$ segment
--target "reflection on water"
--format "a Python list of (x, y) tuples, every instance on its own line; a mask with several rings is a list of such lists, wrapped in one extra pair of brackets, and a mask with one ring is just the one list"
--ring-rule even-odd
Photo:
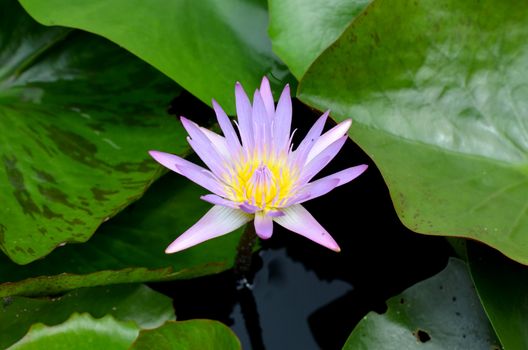
[[(262, 267), (255, 275), (252, 289), (262, 332), (262, 339), (266, 349), (319, 349), (308, 322), (309, 316), (321, 307), (342, 296), (354, 288), (348, 283), (340, 280), (322, 281), (318, 278), (315, 272), (307, 270), (300, 262), (293, 261), (287, 254), (285, 247), (275, 250), (266, 250), (261, 252)], [(237, 302), (230, 316), (234, 322), (232, 328), (240, 339), (243, 349), (251, 349), (251, 343), (241, 310), (241, 305)], [(345, 316), (345, 309), (342, 316)]]

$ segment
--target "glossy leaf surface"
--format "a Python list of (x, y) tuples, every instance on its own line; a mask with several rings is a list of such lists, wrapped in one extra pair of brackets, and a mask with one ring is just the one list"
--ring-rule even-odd
[(475, 291), (465, 263), (453, 257), (446, 268), (438, 274), (409, 288), (399, 295), (387, 300), (388, 310), (383, 316), (372, 311), (357, 325), (347, 341), (343, 349), (351, 350), (372, 349), (407, 349), (411, 350), (418, 349), (472, 349), (476, 350), (485, 349), (499, 349), (498, 342), (480, 303)]
[(314, 0), (310, 1), (300, 0), (269, 0), (270, 22), (269, 32), (274, 50), (288, 66), (297, 79), (301, 79), (310, 66), (325, 49), (338, 39), (358, 14), (369, 4), (372, 0)]
[(258, 86), (263, 75), (269, 75), (275, 87), (282, 89), (283, 84), (278, 82), (287, 78), (289, 74), (286, 68), (271, 51), (271, 43), (267, 35), (268, 16), (266, 0), (224, 0), (220, 2), (213, 0), (151, 0), (146, 2), (141, 0), (94, 0), (78, 2), (72, 2), (68, 0), (51, 0), (44, 2), (37, 0), (22, 0), (21, 3), (34, 18), (47, 25), (60, 25), (86, 30), (103, 36), (117, 43), (155, 67), (206, 103), (210, 103), (213, 97), (232, 115), (235, 111), (233, 100), (233, 85), (239, 80), (248, 91), (253, 91)]
[(22, 267), (0, 259), (0, 296), (52, 294), (81, 287), (120, 283), (153, 281), (188, 278), (219, 272), (232, 267), (236, 254), (236, 250), (242, 229), (175, 254), (167, 255), (163, 250), (179, 235), (196, 222), (212, 205), (199, 199), (206, 191), (179, 175), (171, 173), (164, 176), (152, 186), (143, 198), (112, 219), (105, 223), (87, 243), (67, 245), (58, 249), (44, 259)]
[(168, 322), (156, 329), (150, 330), (142, 330), (130, 350), (165, 350), (180, 349), (184, 350), (201, 349), (215, 349), (236, 350), (241, 349), (240, 343), (236, 336), (228, 327), (217, 321), (207, 320), (191, 320), (187, 321)]
[(28, 334), (18, 342), (9, 348), (9, 350), (36, 350), (40, 349), (57, 350), (68, 350), (72, 349), (87, 350), (99, 349), (112, 350), (126, 350), (137, 336), (139, 331), (136, 325), (132, 322), (125, 322), (119, 321), (108, 315), (99, 319), (95, 319), (88, 314), (74, 314), (70, 319), (60, 325), (52, 326), (47, 326), (43, 324), (36, 324), (29, 330)]
[(175, 318), (171, 299), (150, 289), (143, 285), (126, 284), (122, 285), (79, 289), (58, 297), (42, 298), (12, 297), (6, 297), (0, 300), (2, 306), (0, 310), (0, 348), (4, 349), (11, 345), (24, 336), (30, 326), (36, 323), (41, 323), (51, 326), (63, 323), (74, 313), (87, 313), (96, 318), (100, 318), (108, 314), (112, 315), (115, 319), (123, 321), (133, 321), (139, 328), (153, 328), (161, 326), (164, 322)]
[(159, 148), (179, 154), (188, 152), (183, 129), (175, 118), (166, 114), (165, 109), (179, 88), (153, 69), (117, 46), (95, 36), (61, 28), (47, 28), (37, 24), (13, 0), (1, 0), (0, 5), (0, 194), (2, 201), (0, 216), (0, 248), (16, 263), (25, 264), (44, 256), (58, 246), (67, 242), (85, 242), (100, 224), (140, 197), (153, 180), (159, 176), (160, 169), (147, 154), (148, 149)]
[(483, 241), (519, 262), (528, 263), (528, 87), (527, 83), (528, 71), (528, 4), (511, 1), (404, 0), (399, 2), (376, 0), (349, 27), (339, 40), (324, 52), (303, 78), (299, 87), (300, 99), (321, 110), (332, 109), (334, 119), (353, 118), (354, 123), (349, 134), (375, 161), (388, 184), (395, 207), (402, 222), (412, 230), (427, 234), (461, 236)]
[(506, 258), (496, 252), (490, 252), (488, 248), (481, 247), (473, 243), (468, 243), (468, 256), (470, 271), (473, 278), (478, 295), (504, 349), (523, 349), (528, 347), (528, 268)]

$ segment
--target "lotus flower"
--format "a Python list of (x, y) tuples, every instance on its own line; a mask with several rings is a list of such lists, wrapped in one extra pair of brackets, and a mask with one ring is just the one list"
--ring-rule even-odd
[(346, 135), (352, 120), (343, 121), (322, 135), (329, 112), (324, 113), (315, 123), (299, 146), (294, 151), (290, 133), (292, 110), (289, 85), (284, 88), (276, 108), (268, 80), (263, 78), (260, 89), (255, 92), (252, 105), (241, 85), (237, 82), (235, 89), (238, 135), (229, 118), (216, 101), (212, 102), (223, 136), (217, 134), (183, 117), (181, 121), (189, 136), (187, 141), (209, 169), (204, 168), (175, 155), (157, 151), (148, 152), (157, 162), (212, 192), (200, 198), (215, 205), (201, 219), (168, 246), (165, 253), (174, 253), (231, 232), (254, 219), (255, 232), (263, 240), (272, 236), (274, 222), (319, 244), (335, 251), (340, 251), (338, 244), (331, 236), (300, 203), (320, 196), (354, 179), (367, 169), (367, 165), (358, 165), (310, 182), (337, 154), (347, 139)]

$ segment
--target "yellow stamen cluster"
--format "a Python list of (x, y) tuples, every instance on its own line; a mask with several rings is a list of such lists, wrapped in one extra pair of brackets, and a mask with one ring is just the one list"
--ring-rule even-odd
[(246, 160), (242, 156), (240, 162), (235, 162), (229, 173), (224, 179), (228, 187), (227, 191), (232, 201), (240, 203), (246, 203), (258, 207), (266, 212), (281, 207), (294, 192), (299, 173), (297, 170), (292, 168), (288, 162), (288, 158), (285, 156), (271, 157), (264, 159), (254, 156)]

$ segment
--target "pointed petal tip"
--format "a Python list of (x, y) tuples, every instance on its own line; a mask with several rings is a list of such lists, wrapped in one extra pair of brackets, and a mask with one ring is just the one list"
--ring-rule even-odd
[(167, 254), (172, 254), (181, 251), (182, 249), (175, 244), (177, 242), (175, 241), (169, 245), (165, 250), (164, 252)]

